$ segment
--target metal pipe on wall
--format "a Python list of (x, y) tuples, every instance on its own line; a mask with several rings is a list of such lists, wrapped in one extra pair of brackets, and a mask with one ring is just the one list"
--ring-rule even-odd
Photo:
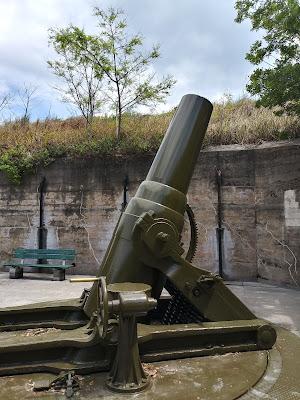
[(222, 278), (223, 276), (223, 243), (223, 237), (224, 229), (222, 225), (223, 216), (222, 203), (222, 193), (221, 189), (222, 185), (222, 171), (218, 168), (216, 172), (217, 194), (218, 202), (217, 211), (218, 225), (216, 229), (217, 231), (218, 253), (218, 273)]

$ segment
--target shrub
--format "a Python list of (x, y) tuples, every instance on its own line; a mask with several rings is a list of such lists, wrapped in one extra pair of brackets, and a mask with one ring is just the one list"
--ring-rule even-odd
[[(115, 137), (115, 122), (113, 117), (96, 117), (88, 134), (85, 128), (84, 121), (79, 117), (63, 120), (55, 119), (35, 122), (28, 124), (25, 130), (20, 121), (8, 122), (0, 126), (0, 170), (5, 172), (12, 181), (19, 183), (23, 174), (40, 165), (45, 165), (62, 156), (75, 157), (98, 156), (104, 155), (121, 156), (130, 153), (143, 153), (156, 151), (164, 135), (175, 110), (165, 113), (148, 115), (132, 114), (125, 114), (123, 121), (124, 136), (118, 141)], [(204, 146), (230, 144), (257, 144), (267, 141), (288, 140), (299, 137), (300, 127), (300, 118), (283, 115), (278, 117), (270, 110), (262, 107), (256, 108), (254, 102), (246, 98), (234, 101), (228, 95), (225, 100), (215, 103), (213, 113), (205, 139)]]

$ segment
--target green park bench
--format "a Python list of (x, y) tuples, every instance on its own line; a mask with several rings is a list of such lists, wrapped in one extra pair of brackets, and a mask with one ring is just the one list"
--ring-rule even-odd
[[(71, 249), (31, 249), (17, 248), (13, 254), (14, 260), (3, 265), (10, 267), (9, 273), (9, 277), (13, 279), (23, 278), (23, 269), (26, 267), (34, 269), (34, 268), (41, 269), (39, 268), (53, 269), (53, 280), (61, 281), (65, 279), (65, 271), (69, 268), (75, 266), (74, 259), (75, 261), (75, 250)], [(48, 260), (61, 260), (61, 263), (56, 262), (55, 264), (48, 263)]]

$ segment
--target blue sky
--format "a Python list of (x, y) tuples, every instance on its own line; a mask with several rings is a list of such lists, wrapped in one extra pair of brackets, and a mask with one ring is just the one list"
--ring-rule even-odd
[[(105, 0), (101, 1), (81, 0), (0, 0), (0, 95), (7, 92), (16, 92), (25, 84), (37, 87), (31, 111), (31, 119), (43, 118), (49, 115), (65, 118), (73, 113), (70, 107), (60, 101), (59, 93), (52, 88), (63, 84), (48, 69), (46, 61), (55, 58), (55, 54), (48, 44), (48, 28), (66, 26), (70, 23), (83, 27), (90, 32), (95, 32), (95, 19), (92, 15), (93, 5), (105, 8), (111, 6), (121, 8), (125, 11), (130, 31), (143, 34), (146, 49), (155, 43), (160, 43), (162, 56), (153, 66), (158, 75), (172, 74), (178, 81), (165, 105), (158, 110), (174, 107), (185, 93), (196, 93), (214, 100), (219, 99), (225, 91), (237, 97), (245, 94), (245, 87), (252, 67), (243, 57), (256, 37), (248, 23), (238, 24), (234, 22), (235, 15), (234, 1), (230, 0), (149, 0)], [(2, 118), (17, 116), (23, 111), (16, 94), (14, 103)]]

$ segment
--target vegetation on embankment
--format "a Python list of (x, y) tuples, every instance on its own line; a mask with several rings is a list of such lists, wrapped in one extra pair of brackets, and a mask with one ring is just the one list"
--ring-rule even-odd
[[(118, 142), (115, 137), (115, 121), (113, 117), (96, 117), (91, 131), (87, 133), (83, 118), (72, 118), (64, 120), (52, 119), (30, 123), (25, 123), (21, 121), (8, 122), (0, 126), (0, 170), (5, 172), (13, 182), (19, 183), (23, 173), (40, 165), (46, 165), (59, 157), (84, 157), (102, 155), (113, 156), (154, 151), (158, 148), (175, 110), (157, 115), (148, 115), (130, 114), (124, 115), (123, 128), (123, 136)], [(272, 141), (292, 139), (300, 136), (300, 118), (288, 116), (276, 116), (271, 110), (264, 108), (256, 108), (253, 101), (245, 98), (234, 102), (230, 98), (225, 101), (215, 104), (213, 114), (205, 140), (205, 146), (211, 145), (234, 144), (258, 144), (264, 141)]]

